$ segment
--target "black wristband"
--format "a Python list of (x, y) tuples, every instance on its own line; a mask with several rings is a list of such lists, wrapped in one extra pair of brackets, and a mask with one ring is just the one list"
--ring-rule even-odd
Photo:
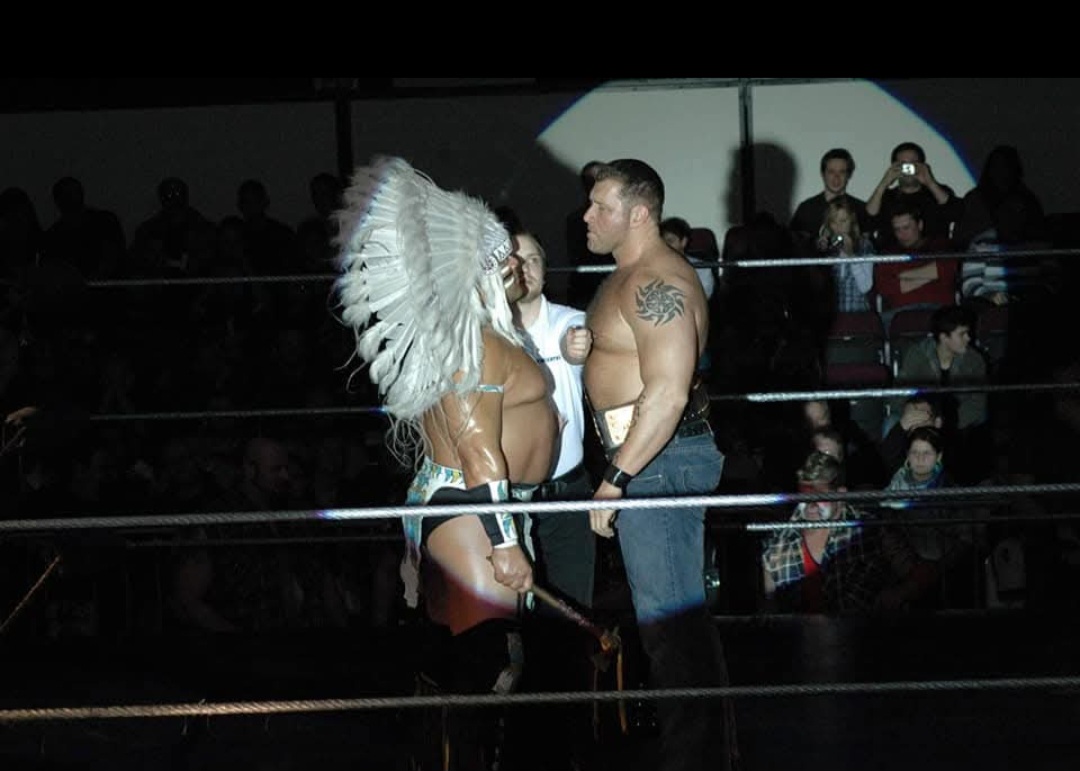
[(609, 463), (604, 473), (603, 477), (604, 481), (620, 489), (625, 491), (627, 487), (634, 477), (634, 476), (624, 471), (613, 463)]

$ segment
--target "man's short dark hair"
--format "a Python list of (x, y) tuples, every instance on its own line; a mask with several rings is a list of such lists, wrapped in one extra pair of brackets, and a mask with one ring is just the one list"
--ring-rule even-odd
[(637, 159), (617, 159), (604, 164), (596, 172), (596, 182), (612, 178), (621, 184), (620, 198), (632, 205), (639, 203), (646, 205), (655, 221), (659, 224), (662, 220), (662, 212), (665, 196), (664, 185), (658, 173), (646, 163)]
[(912, 429), (907, 438), (909, 447), (916, 441), (924, 441), (930, 444), (936, 452), (941, 453), (945, 448), (945, 441), (944, 436), (940, 429), (929, 425), (923, 425)]
[(911, 217), (915, 221), (919, 222), (924, 220), (921, 208), (915, 203), (901, 200), (892, 211), (890, 217), (891, 220), (897, 217), (906, 215)]
[(917, 394), (907, 398), (906, 403), (911, 405), (920, 404), (925, 404), (930, 408), (931, 419), (935, 419), (943, 417), (941, 398), (935, 394)]
[(688, 222), (684, 219), (679, 217), (670, 217), (663, 220), (660, 224), (660, 229), (661, 235), (670, 233), (681, 239), (690, 239), (692, 232), (692, 228)]
[(925, 153), (922, 147), (918, 144), (914, 142), (902, 142), (893, 149), (890, 157), (892, 162), (896, 162), (900, 152), (911, 151), (915, 152), (917, 158), (920, 163), (925, 163), (926, 159)]
[(931, 317), (930, 328), (934, 341), (938, 341), (942, 335), (950, 335), (958, 328), (964, 326), (972, 330), (974, 321), (972, 313), (968, 309), (958, 305), (949, 305), (936, 309)]
[(820, 163), (820, 173), (825, 172), (828, 161), (835, 159), (839, 159), (846, 162), (849, 176), (852, 175), (855, 169), (855, 163), (852, 155), (846, 148), (834, 148), (827, 151), (822, 157)]

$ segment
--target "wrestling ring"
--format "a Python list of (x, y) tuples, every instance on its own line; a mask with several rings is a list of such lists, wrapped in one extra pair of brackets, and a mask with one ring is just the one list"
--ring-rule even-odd
[[(316, 636), (282, 641), (274, 655), (303, 662), (292, 682), (275, 681), (272, 667), (233, 683), (215, 682), (230, 667), (268, 654), (251, 640), (237, 639), (209, 677), (188, 680), (160, 666), (160, 656), (183, 654), (185, 643), (128, 642), (34, 650), (9, 642), (9, 633), (64, 567), (65, 551), (59, 547), (13, 608), (0, 608), (0, 651), (5, 695), (0, 698), (0, 759), (10, 768), (215, 768), (236, 764), (252, 768), (406, 768), (420, 771), (454, 768), (445, 730), (446, 714), (460, 708), (491, 708), (531, 715), (531, 742), (558, 742), (564, 727), (537, 718), (551, 705), (580, 704), (590, 708), (595, 743), (613, 750), (595, 768), (650, 768), (648, 705), (662, 699), (728, 699), (738, 716), (740, 769), (775, 768), (784, 758), (808, 768), (907, 767), (916, 762), (932, 768), (1063, 767), (1080, 756), (1078, 636), (1062, 608), (1038, 612), (1006, 603), (965, 612), (865, 618), (716, 613), (733, 680), (724, 688), (648, 689), (626, 617), (581, 614), (539, 588), (539, 598), (594, 639), (592, 689), (461, 696), (423, 687), (410, 671), (370, 673), (399, 655), (414, 629), (405, 623), (378, 636), (369, 632), (329, 644)], [(705, 505), (712, 534), (756, 538), (766, 532), (807, 526), (789, 521), (790, 508), (802, 502), (833, 500), (876, 507), (889, 502), (965, 504), (953, 519), (904, 517), (902, 524), (1015, 525), (1010, 501), (1066, 500), (1080, 492), (1080, 483), (990, 484), (904, 492), (748, 493), (623, 501), (622, 509)], [(314, 535), (322, 526), (393, 521), (416, 512), (408, 506), (375, 506), (316, 509), (107, 515), (91, 512), (69, 517), (0, 519), (0, 539), (72, 539), (102, 533), (124, 541), (124, 549), (149, 551), (214, 546), (215, 542), (178, 535), (198, 528), (272, 523), (309, 525), (297, 543), (340, 538)], [(885, 400), (921, 393), (1069, 394), (1080, 382), (1000, 383), (976, 387), (865, 387), (712, 394), (716, 404), (767, 404), (810, 400)], [(292, 418), (381, 418), (377, 406), (323, 408), (138, 412), (90, 415), (90, 424)], [(1050, 528), (1080, 518), (1066, 505), (1024, 511), (1022, 522)], [(588, 511), (589, 501), (510, 503), (515, 513)], [(0, 464), (16, 462), (25, 431), (7, 429), (0, 453)], [(201, 285), (210, 279), (92, 283), (88, 286)], [(830, 521), (831, 528), (900, 524), (886, 516), (871, 521)], [(357, 530), (355, 541), (394, 541), (392, 535)], [(245, 539), (248, 548), (291, 542), (285, 537)], [(424, 514), (459, 513), (463, 506), (428, 506)], [(472, 504), (477, 513), (505, 510), (508, 504)], [(787, 264), (768, 260), (738, 263), (747, 269)], [(316, 281), (327, 277), (283, 276), (268, 282)], [(212, 759), (206, 746), (228, 747)], [(219, 283), (259, 282), (258, 277)]]

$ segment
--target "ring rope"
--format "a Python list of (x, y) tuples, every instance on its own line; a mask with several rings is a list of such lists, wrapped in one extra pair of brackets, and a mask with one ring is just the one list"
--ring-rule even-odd
[(299, 713), (342, 711), (579, 703), (598, 701), (732, 698), (763, 696), (801, 696), (932, 691), (987, 691), (1069, 689), (1080, 686), (1080, 676), (1049, 676), (1045, 677), (1008, 677), (1004, 678), (845, 683), (752, 685), (700, 688), (646, 689), (613, 691), (540, 692), (536, 693), (345, 698), (301, 700), (215, 702), (67, 707), (18, 708), (0, 710), (0, 722), (56, 721), (77, 720)]
[(85, 286), (89, 288), (130, 288), (160, 286), (237, 285), (268, 283), (325, 283), (334, 281), (339, 277), (334, 274), (284, 274), (282, 275), (264, 275), (216, 277), (200, 277), (161, 279), (107, 279), (86, 281)]
[[(855, 262), (878, 263), (894, 263), (930, 259), (971, 259), (975, 261), (1000, 261), (1013, 258), (1032, 257), (1076, 257), (1080, 249), (1048, 249), (1012, 250), (1000, 252), (956, 252), (921, 254), (917, 253), (888, 255), (854, 255), (850, 257), (818, 256), (809, 257), (732, 260), (703, 260), (695, 258), (695, 264), (700, 267), (735, 268), (803, 267), (813, 265), (830, 265)], [(161, 286), (229, 285), (260, 283), (331, 283), (337, 279), (338, 274), (298, 274), (176, 278), (166, 279), (100, 279), (83, 282), (87, 288), (127, 288)], [(594, 265), (548, 266), (549, 272), (584, 273), (605, 273), (614, 271), (614, 264)]]
[(710, 394), (710, 401), (746, 401), (762, 403), (767, 402), (798, 401), (822, 399), (898, 398), (926, 394), (1021, 392), (1074, 390), (1080, 387), (1080, 382), (1070, 381), (1058, 383), (1012, 384), (983, 384), (947, 386), (913, 386), (882, 388), (843, 389), (783, 392), (772, 392), (737, 394)]
[[(309, 509), (258, 511), (204, 512), (152, 515), (73, 516), (61, 518), (0, 520), (0, 532), (16, 532), (50, 530), (119, 529), (220, 524), (313, 521), (349, 521), (383, 519), (407, 516), (457, 515), (467, 511), (471, 513), (530, 512), (551, 512), (590, 511), (598, 506), (595, 500), (572, 501), (511, 502), (416, 506), (385, 506), (365, 508)], [(998, 499), (1008, 495), (1036, 495), (1080, 492), (1080, 483), (1045, 483), (1028, 485), (959, 487), (916, 490), (835, 491), (810, 493), (782, 493), (669, 497), (620, 499), (614, 507), (623, 510), (680, 507), (728, 507), (773, 506), (825, 501), (944, 500), (981, 496)]]
[[(922, 259), (970, 259), (975, 261), (1002, 260), (1025, 257), (1076, 257), (1080, 252), (1075, 248), (1049, 248), (1045, 249), (1010, 249), (1006, 252), (946, 252), (929, 254), (871, 255), (853, 255), (849, 257), (825, 256), (730, 260), (709, 260), (694, 258), (695, 265), (702, 268), (797, 268), (816, 265), (829, 266), (847, 262), (910, 262)], [(102, 288), (124, 288), (154, 286), (188, 286), (245, 284), (332, 283), (338, 279), (337, 273), (295, 273), (278, 275), (254, 275), (196, 276), (186, 279), (100, 279), (84, 282), (85, 287)], [(612, 265), (578, 265), (574, 266), (550, 266), (548, 270), (555, 273), (609, 273), (616, 268)]]
[[(1080, 519), (1080, 512), (1023, 515), (1022, 517), (988, 516), (905, 518), (891, 518), (875, 517), (871, 519), (806, 521), (787, 520), (744, 522), (731, 521), (709, 522), (709, 530), (756, 532), (767, 532), (785, 530), (803, 530), (823, 528), (838, 529), (873, 526), (918, 526), (945, 527), (955, 525), (1010, 524), (1020, 521), (1027, 523), (1042, 522), (1069, 522)], [(123, 545), (128, 549), (166, 549), (253, 546), (308, 545), (351, 543), (400, 543), (404, 534), (396, 531), (354, 535), (298, 536), (283, 535), (267, 537), (247, 537), (243, 536), (200, 539), (150, 540), (126, 540)], [(17, 535), (38, 535), (31, 533), (14, 533)]]
[(787, 258), (755, 259), (707, 262), (703, 260), (695, 260), (702, 266), (753, 268), (782, 267), (800, 267), (810, 265), (826, 265), (845, 264), (854, 262), (865, 263), (894, 263), (930, 259), (970, 259), (974, 262), (999, 261), (1005, 258), (1020, 257), (1035, 257), (1076, 256), (1077, 249), (1033, 249), (1031, 250), (1012, 250), (1001, 252), (957, 252), (893, 254), (887, 255), (853, 255), (849, 257), (822, 256)]
[[(414, 708), (517, 703), (533, 704), (578, 701), (622, 701), (629, 699), (700, 698), (775, 695), (800, 695), (933, 690), (1007, 690), (1055, 687), (1071, 688), (1080, 685), (1080, 677), (1058, 677), (808, 685), (785, 685), (627, 691), (547, 694), (543, 693), (479, 696), (422, 696), (263, 702), (250, 702), (42, 708), (0, 710), (0, 722), (55, 720), (288, 713), (391, 708)], [(108, 526), (132, 527), (217, 521), (266, 521), (269, 514), (276, 522), (298, 519), (361, 519), (418, 514), (414, 506), (363, 510), (349, 509), (293, 512), (247, 512), (139, 517), (110, 517), (2, 522), (0, 529), (75, 529)], [(890, 398), (925, 393), (1055, 390), (1078, 387), (1080, 383), (1034, 385), (873, 389), (714, 395), (713, 400), (737, 400), (757, 402), (795, 401), (816, 398)], [(646, 508), (675, 505), (739, 505), (755, 498), (760, 506), (808, 500), (878, 500), (894, 498), (886, 492), (827, 495), (712, 496), (620, 502), (620, 508)], [(90, 416), (92, 420), (151, 420), (339, 415), (344, 413), (385, 414), (381, 407), (289, 410), (246, 410), (191, 412), (169, 412)], [(305, 283), (333, 281), (333, 275), (294, 275), (147, 280), (118, 280), (86, 282), (92, 287), (122, 287), (264, 283)], [(902, 498), (951, 498), (974, 491), (988, 494), (1009, 493), (1076, 492), (1078, 485), (1030, 485), (1006, 488), (957, 488), (929, 491), (903, 491)], [(714, 262), (698, 261), (701, 266), (756, 268), (837, 264), (852, 258), (819, 258)], [(1035, 250), (1006, 253), (956, 253), (932, 255), (934, 259), (978, 257), (983, 260), (1025, 256), (1071, 254), (1073, 250)], [(909, 262), (921, 258), (917, 255), (880, 255), (857, 257), (855, 261), (877, 263)], [(60, 562), (57, 555), (24, 600), (0, 627), (0, 633)], [(758, 523), (744, 525), (748, 530), (813, 526), (818, 523)], [(586, 510), (595, 503), (550, 502), (551, 510)], [(610, 272), (614, 266), (577, 266), (576, 272)], [(830, 527), (865, 524), (860, 521), (820, 523)], [(545, 510), (543, 504), (518, 504), (515, 508)], [(425, 507), (424, 515), (437, 514), (439, 506)], [(926, 521), (941, 525), (953, 521), (937, 519)]]
[[(954, 386), (907, 386), (903, 387), (817, 390), (778, 392), (756, 392), (736, 394), (710, 394), (710, 401), (746, 401), (756, 403), (800, 401), (825, 399), (901, 398), (924, 394), (1022, 392), (1080, 390), (1080, 380), (1057, 383), (1013, 384), (985, 384)], [(363, 414), (385, 415), (385, 409), (378, 406), (344, 406), (321, 408), (292, 408), (204, 411), (182, 411), (97, 414), (88, 416), (88, 420), (95, 422), (213, 419), (234, 419), (276, 417), (318, 417)]]
[(354, 407), (262, 409), (202, 411), (181, 411), (157, 412), (102, 414), (90, 415), (87, 419), (93, 422), (176, 420), (207, 419), (239, 419), (273, 417), (315, 417), (338, 416), (349, 414), (372, 414), (385, 415), (385, 409), (377, 406), (358, 406)]

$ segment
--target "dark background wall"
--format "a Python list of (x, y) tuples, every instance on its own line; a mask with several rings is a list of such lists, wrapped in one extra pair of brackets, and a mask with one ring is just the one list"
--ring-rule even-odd
[[(641, 151), (662, 159), (673, 211), (721, 231), (743, 215), (737, 203), (747, 182), (753, 185), (755, 202), (783, 219), (795, 201), (818, 190), (817, 161), (827, 146), (858, 148), (853, 193), (868, 196), (895, 144), (911, 138), (907, 109), (954, 154), (959, 166), (944, 178), (962, 195), (977, 176), (984, 156), (998, 142), (1018, 145), (1030, 180), (1049, 213), (1080, 211), (1074, 170), (1079, 166), (1075, 138), (1080, 132), (1080, 78), (954, 78), (877, 80), (873, 85), (904, 109), (876, 110), (862, 93), (846, 102), (834, 81), (801, 82), (770, 92), (781, 81), (691, 80), (656, 79), (603, 86), (607, 101), (576, 147), (541, 141), (538, 136), (556, 136), (559, 122), (586, 114), (583, 106), (601, 79), (143, 78), (93, 79), (0, 79), (5, 96), (0, 122), (6, 152), (0, 162), (0, 187), (20, 186), (30, 193), (46, 226), (55, 215), (49, 193), (55, 179), (69, 173), (83, 180), (90, 204), (116, 210), (129, 233), (156, 208), (154, 189), (163, 176), (178, 175), (189, 181), (193, 204), (214, 219), (235, 213), (235, 190), (244, 177), (260, 177), (269, 187), (272, 214), (293, 225), (310, 211), (307, 182), (318, 171), (343, 171), (377, 153), (403, 154), (445, 187), (464, 189), (493, 203), (515, 205), (549, 243), (561, 246), (564, 216), (580, 200), (576, 172), (583, 161)], [(739, 168), (740, 148), (757, 142), (752, 170)], [(661, 97), (683, 113), (674, 117), (649, 113)], [(947, 152), (940, 150), (930, 160), (935, 169), (946, 168)], [(701, 188), (712, 192), (708, 208), (698, 209)], [(685, 136), (671, 127), (691, 126)]]

